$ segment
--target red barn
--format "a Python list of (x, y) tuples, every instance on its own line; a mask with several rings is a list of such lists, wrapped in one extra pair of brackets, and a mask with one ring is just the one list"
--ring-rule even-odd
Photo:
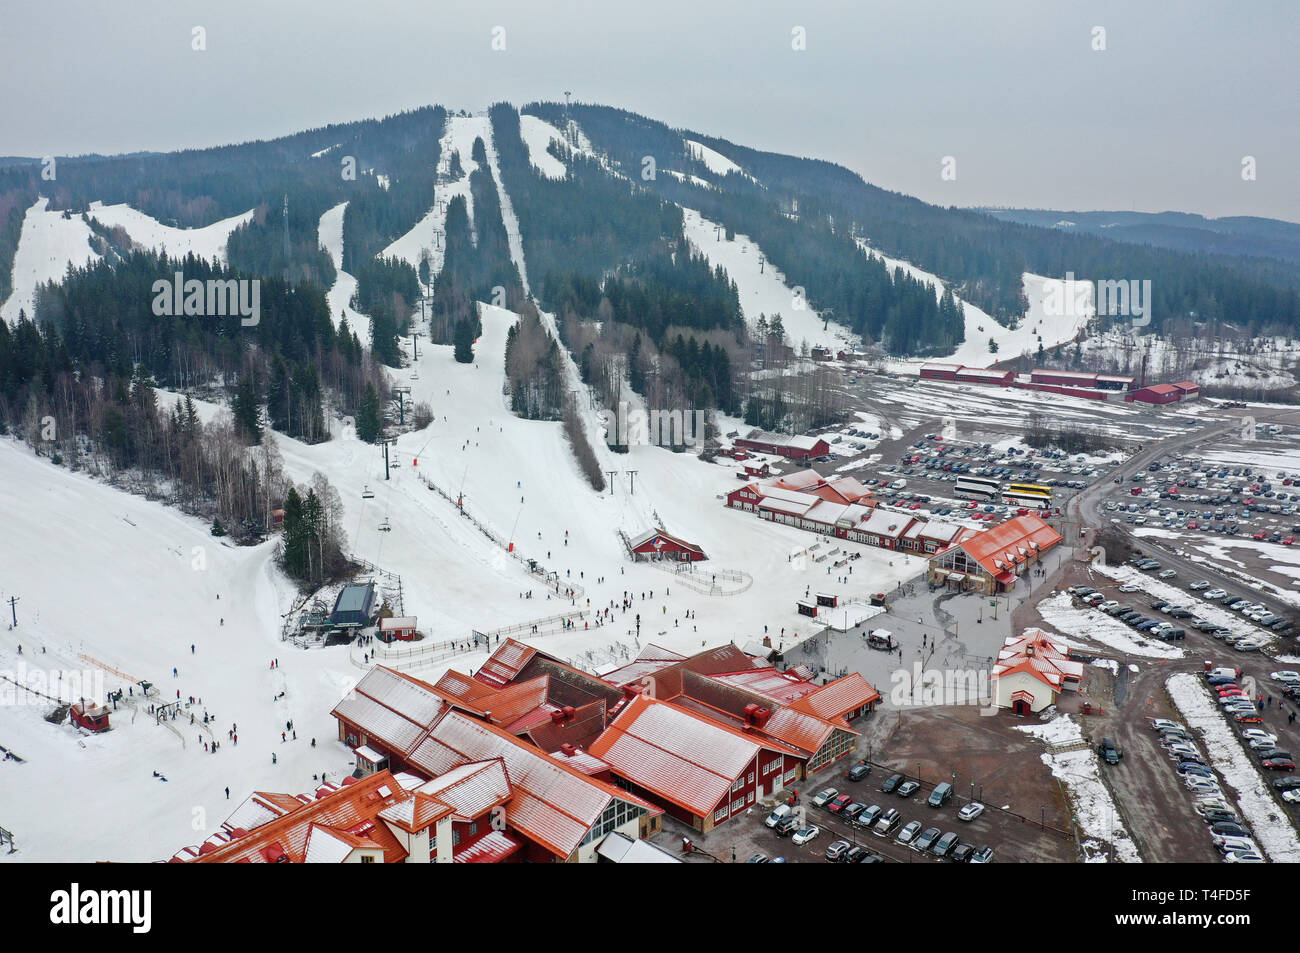
[(1014, 380), (1015, 376), (1014, 372), (991, 369), (969, 368), (963, 367), (955, 374), (955, 381), (962, 382), (995, 385), (1010, 386)]
[(1183, 393), (1176, 385), (1166, 384), (1158, 384), (1137, 389), (1126, 395), (1125, 400), (1131, 402), (1136, 401), (1150, 404), (1161, 405), (1177, 402), (1183, 398)]
[(789, 436), (754, 430), (747, 437), (734, 440), (735, 447), (752, 450), (757, 452), (774, 454), (794, 459), (806, 459), (829, 453), (829, 444), (823, 439), (811, 436)]
[(944, 380), (955, 380), (958, 372), (962, 369), (961, 365), (931, 362), (922, 365), (920, 372), (921, 379)]
[(1104, 375), (1098, 374), (1096, 381), (1096, 387), (1103, 390), (1130, 391), (1136, 388), (1136, 381), (1132, 376), (1116, 375)]
[(1198, 398), (1200, 394), (1200, 387), (1194, 382), (1188, 380), (1183, 382), (1176, 382), (1171, 385), (1179, 391), (1181, 395), (1181, 400), (1189, 400)]
[(639, 561), (650, 560), (701, 561), (708, 558), (699, 546), (670, 535), (660, 530), (651, 530), (630, 541), (629, 546), (635, 559)]

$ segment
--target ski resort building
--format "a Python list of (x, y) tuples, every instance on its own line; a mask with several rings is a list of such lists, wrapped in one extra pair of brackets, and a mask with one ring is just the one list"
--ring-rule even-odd
[(773, 454), (795, 459), (803, 460), (829, 453), (829, 444), (823, 439), (812, 436), (792, 436), (770, 433), (759, 430), (752, 430), (745, 438), (737, 438), (734, 442), (734, 446), (756, 452)]
[(331, 624), (337, 627), (364, 627), (370, 624), (376, 596), (374, 583), (369, 582), (360, 584), (348, 584), (340, 591), (330, 616)]
[(1042, 559), (1043, 554), (1062, 542), (1062, 536), (1039, 517), (1031, 514), (1012, 519), (969, 536), (960, 538), (931, 557), (928, 575), (931, 584), (976, 591), (990, 595), (1007, 591), (1015, 585), (1016, 578)]
[(69, 713), (71, 723), (78, 727), (95, 733), (110, 730), (110, 710), (105, 706), (83, 702), (74, 703), (70, 708)]
[(753, 482), (727, 494), (727, 507), (754, 513), (762, 518), (818, 533), (882, 548), (918, 554), (933, 553), (972, 532), (956, 524), (922, 520), (913, 515), (878, 503), (864, 484), (852, 477), (824, 477), (813, 470), (805, 470), (764, 481)]
[(637, 561), (655, 561), (659, 560), (680, 561), (700, 561), (708, 558), (699, 546), (658, 530), (651, 530), (628, 541), (629, 551)]
[(391, 617), (380, 620), (379, 631), (378, 635), (381, 640), (390, 643), (395, 640), (410, 641), (415, 638), (417, 629), (417, 617)]
[(1038, 712), (1055, 703), (1061, 691), (1077, 691), (1083, 676), (1083, 663), (1068, 659), (1068, 648), (1062, 643), (1053, 641), (1039, 628), (1027, 628), (1021, 635), (1008, 638), (991, 671), (991, 681), (996, 705), (1022, 715)]

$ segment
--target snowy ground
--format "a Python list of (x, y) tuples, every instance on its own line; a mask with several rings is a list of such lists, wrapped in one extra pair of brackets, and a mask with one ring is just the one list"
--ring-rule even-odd
[(122, 227), (137, 245), (154, 250), (165, 250), (169, 257), (180, 258), (191, 253), (204, 260), (226, 260), (226, 247), (230, 233), (237, 227), (250, 221), (254, 213), (253, 209), (201, 228), (184, 229), (165, 225), (152, 217), (125, 204), (106, 206), (99, 202), (92, 202), (89, 215), (108, 227)]
[[(1272, 633), (1254, 625), (1251, 621), (1211, 600), (1202, 600), (1195, 594), (1152, 578), (1131, 565), (1105, 566), (1100, 572), (1119, 582), (1138, 586), (1149, 596), (1186, 608), (1201, 618), (1227, 628), (1235, 635), (1260, 635), (1275, 639)], [(1123, 600), (1125, 594), (1117, 594), (1117, 598)]]
[(567, 168), (562, 162), (547, 150), (552, 142), (559, 142), (567, 145), (564, 135), (560, 130), (536, 116), (521, 114), (519, 118), (521, 138), (529, 154), (531, 163), (536, 170), (545, 177), (553, 179), (562, 179), (567, 175)]
[(343, 221), (347, 203), (343, 202), (322, 214), (318, 229), (319, 243), (329, 254), (336, 273), (334, 282), (326, 296), (332, 322), (337, 326), (340, 317), (345, 317), (350, 328), (355, 332), (366, 347), (370, 347), (372, 342), (369, 316), (357, 312), (350, 305), (357, 288), (357, 281), (355, 277), (342, 269)]
[(1269, 791), (1266, 782), (1229, 726), (1223, 714), (1217, 710), (1201, 678), (1192, 674), (1182, 673), (1171, 676), (1165, 683), (1170, 695), (1189, 727), (1201, 733), (1211, 765), (1235, 791), (1242, 816), (1248, 823), (1256, 841), (1270, 860), (1277, 862), (1300, 862), (1300, 839), (1295, 828)]
[[(1043, 303), (1046, 277), (1026, 272), (1023, 276), (1023, 290), (1028, 302), (1027, 311), (1014, 330), (1001, 325), (988, 313), (958, 296), (965, 322), (965, 340), (951, 353), (940, 360), (972, 367), (985, 367), (1026, 354), (1036, 354), (1040, 340), (1045, 349), (1074, 339), (1083, 330), (1093, 313), (1091, 305), (1076, 315), (1047, 315)], [(934, 288), (938, 300), (947, 288), (939, 277), (904, 260), (887, 256), (859, 238), (858, 245), (870, 255), (883, 261), (892, 272), (901, 268), (905, 274)], [(890, 360), (890, 370), (913, 372), (928, 358)], [(996, 351), (990, 350), (990, 339), (996, 344)]]
[[(822, 565), (788, 558), (819, 538), (724, 508), (723, 497), (737, 483), (731, 468), (701, 464), (695, 456), (642, 446), (621, 457), (596, 444), (604, 470), (617, 470), (611, 490), (598, 494), (586, 486), (558, 423), (519, 420), (508, 412), (503, 394), (505, 334), (515, 315), (486, 306), (474, 364), (457, 364), (450, 347), (428, 346), (413, 367), (393, 374), (436, 412), (431, 427), (399, 437), (389, 481), (378, 450), (337, 431), (337, 439), (313, 447), (276, 435), (287, 472), (300, 483), (323, 471), (342, 495), (349, 551), (403, 578), (404, 611), (419, 617), (421, 630), (438, 641), (569, 611), (603, 608), (632, 593), (634, 609), (600, 626), (540, 637), (537, 645), (586, 668), (626, 660), (649, 640), (685, 653), (786, 628), (795, 637), (809, 624), (794, 607), (809, 586), (862, 597), (820, 577)], [(133, 677), (156, 681), (164, 694), (196, 695), (216, 718), (222, 751), (207, 755), (185, 716), (180, 737), (140, 716), (117, 715), (113, 731), (93, 739), (44, 723), (36, 706), (0, 709), (0, 742), (29, 760), (0, 767), (16, 776), (0, 787), (0, 816), (22, 846), (16, 860), (156, 860), (200, 839), (225, 819), (224, 785), (237, 800), (251, 790), (310, 791), (312, 773), (347, 774), (352, 754), (336, 742), (328, 712), (363, 669), (349, 648), (299, 650), (279, 641), (280, 618), (291, 602), (292, 589), (273, 566), (274, 542), (249, 550), (217, 544), (199, 521), (74, 475), (7, 443), (0, 445), (0, 484), (15, 489), (5, 501), (9, 538), (19, 551), (50, 546), (50, 512), (79, 531), (58, 573), (16, 572), (3, 583), (21, 599), (22, 633), (0, 633), (3, 667), (14, 668), (20, 640), (27, 658), (43, 644), (52, 667), (80, 667), (79, 651)], [(627, 562), (618, 530), (633, 534), (659, 524), (700, 544), (711, 558), (699, 571), (743, 568), (753, 582), (732, 596), (709, 596), (657, 567)], [(534, 558), (583, 592), (573, 603), (548, 596), (544, 585), (422, 481), (422, 475), (452, 495), (463, 494), (465, 510), (526, 558)], [(875, 592), (916, 574), (915, 562), (878, 549), (840, 545), (863, 553), (854, 576)], [(433, 680), (450, 665), (469, 672), (483, 663), (484, 652), (406, 669)], [(83, 810), (86, 790), (96, 790), (96, 825), (72, 839), (67, 828)], [(334, 208), (323, 223), (322, 242), (336, 255), (342, 210)], [(502, 195), (512, 250), (523, 265), (517, 225)], [(277, 740), (288, 719), (295, 721), (299, 742)], [(242, 728), (238, 747), (223, 736), (230, 722)], [(195, 807), (208, 811), (201, 829), (191, 825)], [(191, 569), (197, 548), (206, 555), (206, 570)], [(87, 626), (85, 606), (96, 606), (96, 622)], [(205, 416), (225, 412), (205, 404)]]
[(1038, 604), (1037, 608), (1045, 623), (1066, 636), (1103, 645), (1126, 655), (1154, 658), (1182, 658), (1183, 651), (1160, 641), (1143, 637), (1136, 631), (1120, 621), (1093, 609), (1078, 609), (1073, 606), (1071, 596), (1064, 591)]
[(684, 139), (683, 142), (689, 153), (697, 160), (703, 162), (710, 172), (716, 175), (724, 176), (730, 173), (746, 174), (742, 168), (730, 159), (713, 149), (699, 142), (689, 139)]
[(737, 233), (733, 241), (718, 237), (718, 225), (704, 218), (695, 210), (683, 209), (683, 225), (687, 239), (696, 251), (706, 256), (712, 266), (721, 265), (739, 289), (740, 303), (746, 319), (752, 327), (763, 313), (770, 321), (777, 313), (781, 316), (787, 342), (798, 354), (803, 346), (825, 345), (835, 350), (860, 346), (860, 340), (848, 329), (832, 320), (825, 331), (823, 319), (806, 303), (807, 294), (798, 296), (779, 270), (766, 260), (760, 248), (746, 236)]
[(46, 211), (49, 200), (42, 196), (25, 214), (12, 272), (12, 293), (0, 309), (0, 320), (15, 323), (21, 310), (29, 319), (33, 317), (34, 294), (37, 286), (46, 282), (63, 280), (69, 265), (80, 267), (101, 257), (89, 245), (94, 233), (78, 214), (65, 217), (63, 212)]
[(1236, 341), (1228, 338), (1171, 340), (1152, 334), (1139, 334), (1127, 327), (1117, 327), (1082, 341), (1085, 366), (1112, 369), (1116, 373), (1137, 375), (1145, 354), (1149, 379), (1157, 380), (1193, 380), (1204, 386), (1234, 386), (1265, 389), (1289, 388), (1296, 384), (1295, 370), (1300, 363), (1300, 347), (1295, 340), (1277, 337)]
[[(1139, 864), (1142, 860), (1116, 809), (1115, 803), (1101, 777), (1099, 759), (1091, 748), (1085, 747), (1074, 750), (1044, 753), (1041, 759), (1067, 788), (1075, 816), (1084, 836), (1104, 842), (1113, 849), (1116, 861)], [(1021, 726), (1017, 729), (1035, 736), (1050, 746), (1062, 746), (1083, 740), (1079, 729), (1066, 714), (1045, 724)], [(1105, 859), (1094, 854), (1089, 860)]]

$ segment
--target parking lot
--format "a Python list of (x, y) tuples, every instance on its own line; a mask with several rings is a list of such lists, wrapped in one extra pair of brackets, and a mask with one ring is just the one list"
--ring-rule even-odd
[[(1072, 862), (1079, 856), (1064, 795), (1042, 760), (1043, 744), (1014, 728), (1021, 721), (1008, 715), (984, 719), (971, 705), (877, 713), (855, 726), (863, 730), (856, 757), (845, 759), (797, 786), (806, 821), (821, 829), (815, 838), (801, 847), (764, 825), (769, 809), (757, 804), (751, 814), (730, 821), (704, 836), (675, 821), (666, 822), (663, 844), (670, 849), (680, 846), (680, 838), (687, 835), (717, 860), (743, 862), (757, 853), (795, 863), (826, 863), (826, 849), (839, 839), (862, 846), (889, 863), (942, 863), (941, 859), (896, 842), (897, 835), (910, 821), (919, 821), (922, 831), (931, 828), (955, 833), (961, 842), (992, 849), (993, 863)], [(826, 808), (813, 805), (814, 796), (830, 787), (864, 805), (898, 809), (900, 821), (886, 836), (854, 825)], [(919, 790), (905, 798), (881, 791), (882, 784), (894, 773), (921, 781)], [(926, 801), (941, 778), (953, 785), (953, 797), (941, 807), (931, 807)], [(873, 761), (870, 773), (862, 781), (847, 781), (845, 771), (870, 754)], [(958, 819), (958, 812), (973, 796), (987, 806), (972, 822)]]

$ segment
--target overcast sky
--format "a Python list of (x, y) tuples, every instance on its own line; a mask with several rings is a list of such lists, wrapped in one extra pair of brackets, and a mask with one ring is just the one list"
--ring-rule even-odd
[[(873, 0), (783, 3), (723, 0), (448, 2), (441, 0), (218, 0), (0, 0), (0, 156), (173, 149), (271, 137), (326, 123), (378, 116), (431, 102), (474, 110), (499, 100), (561, 99), (568, 88), (577, 100), (615, 105), (753, 147), (835, 160), (874, 184), (942, 204), (1192, 211), (1214, 216), (1248, 214), (1300, 221), (1300, 2), (1296, 0), (1184, 0), (1134, 4), (1127, 0)], [(206, 30), (206, 51), (192, 50), (193, 27)], [(941, 179), (943, 157), (954, 157), (956, 179)], [(1255, 158), (1257, 178), (1243, 181), (1244, 156)], [(494, 27), (504, 27), (505, 50), (492, 49)], [(803, 27), (807, 49), (792, 49), (796, 27)]]

